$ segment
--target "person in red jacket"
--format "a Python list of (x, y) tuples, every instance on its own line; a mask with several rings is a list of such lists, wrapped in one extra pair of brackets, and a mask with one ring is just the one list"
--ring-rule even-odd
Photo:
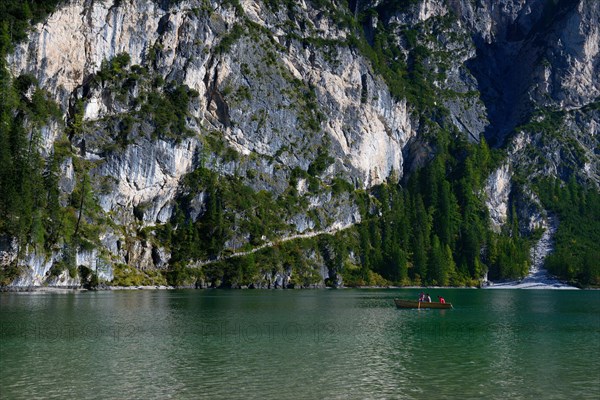
[(445, 303), (445, 299), (442, 297), (438, 295), (437, 297), (438, 297), (440, 303), (444, 304)]

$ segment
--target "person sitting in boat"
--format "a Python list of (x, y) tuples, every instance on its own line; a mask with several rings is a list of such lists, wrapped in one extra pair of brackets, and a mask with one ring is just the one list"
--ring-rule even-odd
[(431, 298), (428, 292), (425, 296), (424, 300), (422, 301), (427, 302), (431, 302)]
[(425, 301), (425, 296), (424, 292), (421, 292), (419, 296), (419, 302), (421, 302)]
[(438, 297), (440, 303), (445, 304), (445, 299), (442, 297), (438, 295), (437, 297)]

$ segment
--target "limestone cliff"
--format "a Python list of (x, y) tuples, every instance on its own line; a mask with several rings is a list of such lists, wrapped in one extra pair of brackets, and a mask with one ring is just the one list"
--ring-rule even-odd
[[(204, 217), (217, 195), (210, 183), (211, 174), (227, 178), (233, 192), (242, 186), (266, 198), (266, 204), (294, 203), (276, 210), (257, 210), (251, 204), (220, 217), (230, 221), (230, 232), (223, 237), (219, 255), (251, 250), (289, 237), (334, 231), (361, 221), (360, 209), (347, 191), (370, 188), (391, 178), (397, 180), (424, 163), (435, 150), (425, 144), (429, 129), (423, 118), (430, 104), (446, 112), (426, 117), (447, 123), (473, 142), (484, 135), (493, 145), (510, 147), (508, 163), (490, 177), (487, 192), (494, 222), (499, 226), (506, 220), (512, 173), (566, 175), (574, 172), (598, 185), (599, 61), (600, 5), (594, 0), (476, 0), (360, 1), (313, 2), (233, 1), (72, 0), (62, 5), (45, 21), (34, 26), (27, 41), (19, 45), (8, 59), (12, 76), (31, 74), (58, 102), (65, 119), (43, 128), (41, 148), (47, 157), (65, 139), (75, 156), (62, 158), (60, 188), (64, 199), (89, 180), (98, 209), (84, 217), (99, 230), (92, 250), (60, 248), (44, 255), (32, 250), (20, 262), (25, 271), (14, 285), (76, 285), (79, 281), (64, 271), (51, 277), (48, 271), (71, 251), (77, 263), (98, 271), (101, 278), (111, 280), (114, 265), (129, 265), (145, 271), (168, 266), (172, 250), (163, 245), (155, 228), (177, 229), (178, 217), (194, 220)], [(425, 77), (436, 92), (399, 95), (387, 77), (356, 43), (356, 29), (350, 18), (359, 19), (365, 41), (373, 45), (380, 39), (378, 28), (383, 26), (398, 55), (409, 67), (418, 63)], [(250, 229), (252, 218), (274, 218), (277, 226), (267, 233)], [(4, 263), (15, 262), (14, 245), (2, 245)], [(539, 126), (546, 121), (561, 127), (555, 136), (548, 136)], [(189, 183), (199, 178), (199, 187)]]

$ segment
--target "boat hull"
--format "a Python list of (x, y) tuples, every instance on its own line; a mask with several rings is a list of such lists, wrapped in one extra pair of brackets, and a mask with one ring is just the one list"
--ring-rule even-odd
[(453, 308), (451, 303), (445, 303), (425, 302), (421, 302), (410, 300), (394, 299), (395, 304), (399, 308), (409, 308), (413, 309), (417, 308), (424, 309), (449, 309)]

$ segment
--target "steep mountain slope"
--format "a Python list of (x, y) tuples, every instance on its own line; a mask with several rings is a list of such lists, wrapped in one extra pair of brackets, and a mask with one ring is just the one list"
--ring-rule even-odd
[[(545, 210), (529, 182), (537, 176), (553, 176), (566, 180), (573, 175), (589, 184), (598, 186), (598, 56), (599, 4), (594, 1), (490, 0), (320, 1), (103, 1), (77, 0), (60, 5), (5, 57), (21, 103), (36, 104), (33, 97), (43, 89), (60, 111), (39, 121), (32, 118), (40, 107), (21, 112), (23, 128), (37, 144), (45, 170), (47, 199), (33, 201), (46, 207), (38, 215), (43, 232), (35, 234), (35, 211), (31, 224), (18, 231), (10, 222), (3, 230), (2, 262), (13, 285), (78, 285), (94, 275), (120, 283), (181, 283), (243, 285), (322, 285), (325, 281), (339, 284), (345, 269), (372, 269), (390, 281), (439, 282), (441, 278), (420, 268), (434, 261), (419, 260), (415, 246), (438, 251), (457, 274), (475, 281), (496, 263), (488, 238), (469, 247), (463, 234), (475, 232), (487, 215), (469, 223), (469, 191), (488, 203), (498, 235), (518, 235), (509, 225), (518, 221), (509, 211), (515, 208), (523, 235), (544, 226)], [(410, 192), (409, 178), (428, 180), (415, 172), (445, 154), (447, 188), (439, 184), (449, 203), (458, 202), (461, 226), (447, 235), (441, 226), (448, 214), (437, 194), (424, 189), (404, 206), (418, 222), (421, 194), (431, 223), (420, 243), (416, 232), (409, 232), (402, 251), (384, 250), (385, 255), (366, 257), (376, 240), (373, 232), (366, 246), (359, 226), (368, 226), (381, 215), (385, 224), (388, 201), (377, 192), (379, 185), (394, 187), (401, 179)], [(492, 163), (484, 148), (473, 150), (482, 136), (508, 156)], [(301, 242), (322, 232), (329, 234), (352, 228), (335, 239), (344, 245), (338, 248), (326, 239)], [(281, 254), (265, 253), (258, 263), (252, 254), (264, 248)], [(9, 221), (20, 221), (9, 207), (2, 208)], [(492, 172), (486, 189), (477, 174)], [(365, 270), (361, 282), (377, 282)], [(380, 257), (376, 264), (398, 266), (364, 267)], [(471, 177), (471, 161), (479, 170)]]

